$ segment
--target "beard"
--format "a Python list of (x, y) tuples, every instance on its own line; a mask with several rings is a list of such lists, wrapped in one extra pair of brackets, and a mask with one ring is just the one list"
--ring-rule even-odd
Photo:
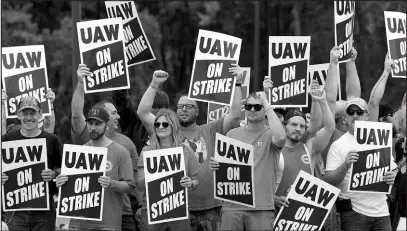
[(177, 116), (179, 117), (179, 121), (180, 125), (184, 127), (188, 127), (194, 123), (195, 121), (196, 123), (196, 119), (197, 117), (194, 113), (193, 115), (189, 115), (187, 119), (185, 120), (182, 119), (181, 116)]
[(105, 133), (107, 129), (107, 125), (106, 125), (103, 131), (103, 132), (100, 133), (95, 131), (91, 131), (89, 134), (90, 138), (93, 140), (99, 140)]
[(298, 133), (295, 133), (288, 137), (291, 141), (296, 142), (298, 142), (302, 140), (303, 137), (304, 136)]

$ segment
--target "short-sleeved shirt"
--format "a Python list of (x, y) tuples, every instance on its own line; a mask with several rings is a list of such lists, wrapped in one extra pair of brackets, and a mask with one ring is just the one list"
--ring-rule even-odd
[(286, 196), (291, 186), (294, 182), (300, 170), (302, 170), (312, 175), (313, 175), (313, 170), (311, 166), (311, 157), (309, 152), (305, 144), (301, 143), (295, 147), (290, 147), (284, 146), (281, 151), (281, 155), (280, 155), (277, 173), (277, 185), (276, 196)]
[[(54, 170), (60, 168), (61, 168), (62, 157), (63, 149), (63, 145), (59, 137), (53, 134), (43, 131), (36, 137), (26, 137), (21, 134), (21, 130), (17, 130), (10, 132), (3, 135), (1, 140), (2, 142), (20, 140), (46, 138), (47, 154), (47, 161), (48, 169)], [(49, 181), (49, 193), (50, 197), (57, 193), (57, 189), (54, 181)]]
[(199, 184), (196, 190), (189, 191), (189, 210), (194, 211), (205, 210), (222, 206), (222, 202), (214, 198), (213, 187), (214, 187), (213, 176), (213, 172), (209, 168), (209, 159), (214, 156), (214, 146), (217, 132), (224, 135), (229, 131), (223, 131), (224, 116), (222, 118), (213, 122), (203, 125), (192, 125), (188, 127), (181, 127), (181, 131), (184, 138), (183, 143), (191, 148), (194, 152), (198, 160), (199, 166), (198, 178)]
[[(138, 155), (136, 148), (133, 142), (127, 137), (119, 133), (112, 131), (107, 131), (105, 134), (107, 138), (111, 139), (113, 141), (121, 145), (128, 150), (128, 152), (131, 158), (133, 170), (135, 172), (137, 171)], [(84, 129), (80, 135), (77, 135), (71, 128), (71, 134), (73, 143), (78, 145), (82, 145), (90, 141), (90, 138), (89, 131), (87, 128), (87, 123)], [(132, 212), (130, 199), (127, 195), (125, 196), (124, 197), (124, 201), (123, 214), (128, 215), (132, 215)]]
[(281, 151), (281, 148), (275, 146), (272, 140), (272, 133), (270, 128), (266, 125), (260, 130), (250, 130), (245, 127), (236, 128), (228, 132), (227, 136), (254, 146), (254, 183), (256, 203), (255, 208), (252, 208), (224, 201), (222, 209), (225, 210), (274, 210), (274, 195), (276, 183), (276, 174), (279, 156)]
[[(104, 188), (104, 195), (103, 214), (102, 221), (95, 221), (85, 220), (71, 219), (70, 226), (91, 229), (112, 229), (117, 230), (121, 229), (123, 206), (123, 200), (124, 194), (116, 191), (112, 188)], [(113, 141), (107, 147), (107, 157), (106, 176), (110, 177), (112, 180), (126, 182), (130, 185), (134, 186), (133, 174), (129, 152), (124, 147)], [(84, 146), (90, 146), (88, 142)]]
[[(343, 180), (338, 187), (341, 191), (339, 197), (346, 199), (351, 199), (352, 207), (354, 211), (369, 217), (379, 217), (388, 216), (389, 214), (387, 203), (387, 197), (385, 193), (375, 193), (353, 192), (348, 192), (348, 185), (350, 180), (351, 174), (351, 168), (349, 168)], [(359, 145), (354, 138), (354, 136), (348, 132), (345, 134), (332, 144), (327, 156), (326, 169), (328, 171), (334, 171), (339, 167), (346, 161), (346, 157), (349, 151), (356, 150)], [(397, 166), (392, 160), (390, 170)]]
[[(198, 162), (192, 149), (182, 144), (183, 150), (185, 167), (186, 175), (190, 177), (190, 178), (195, 177), (197, 176), (199, 167)], [(138, 186), (139, 189), (142, 193), (142, 208), (146, 209), (147, 208), (146, 193), (145, 180), (142, 180), (142, 182), (138, 182), (139, 188)], [(140, 168), (144, 168), (143, 156), (144, 151), (148, 151), (152, 150), (151, 146), (145, 146), (142, 151), (139, 158), (138, 163), (138, 167)], [(191, 192), (190, 190), (189, 193)]]

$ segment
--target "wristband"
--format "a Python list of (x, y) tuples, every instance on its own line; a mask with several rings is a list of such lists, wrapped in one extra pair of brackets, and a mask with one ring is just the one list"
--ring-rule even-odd
[(110, 180), (110, 182), (108, 186), (108, 188), (111, 188), (112, 184), (112, 180)]
[(235, 83), (235, 86), (242, 87), (242, 83)]
[(154, 86), (151, 84), (150, 83), (150, 87), (156, 90), (158, 90), (158, 87)]

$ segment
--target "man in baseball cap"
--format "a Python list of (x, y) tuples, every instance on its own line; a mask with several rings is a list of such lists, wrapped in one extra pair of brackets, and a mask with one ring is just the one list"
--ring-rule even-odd
[[(49, 209), (41, 211), (35, 211), (23, 210), (12, 212), (7, 212), (5, 215), (7, 220), (9, 220), (8, 227), (11, 230), (55, 230), (55, 210), (53, 200), (53, 195), (57, 193), (57, 189), (52, 181), (60, 171), (63, 146), (61, 140), (55, 135), (39, 129), (38, 124), (42, 116), (42, 112), (39, 101), (35, 98), (31, 96), (21, 97), (17, 110), (17, 116), (21, 123), (21, 128), (10, 131), (1, 137), (2, 142), (26, 140), (27, 146), (34, 145), (30, 141), (34, 139), (45, 139), (46, 144), (47, 168), (44, 168), (41, 172), (33, 173), (33, 175), (37, 173), (36, 177), (41, 177), (44, 182), (48, 182), (48, 187)], [(16, 175), (17, 174), (10, 171), (6, 173), (2, 172), (2, 185), (13, 184), (13, 182), (8, 182), (8, 178), (15, 179)], [(29, 222), (34, 220), (37, 222)], [(40, 191), (41, 186), (38, 186)]]

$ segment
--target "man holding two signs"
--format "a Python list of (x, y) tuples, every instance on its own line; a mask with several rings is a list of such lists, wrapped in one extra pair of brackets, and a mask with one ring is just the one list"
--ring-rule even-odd
[[(370, 115), (366, 101), (360, 98), (355, 98), (347, 102), (346, 109), (346, 119), (348, 130), (343, 136), (333, 143), (328, 153), (326, 167), (327, 172), (324, 177), (325, 181), (335, 186), (337, 185), (341, 190), (338, 202), (336, 203), (337, 211), (341, 213), (341, 226), (343, 230), (367, 230), (371, 229), (382, 230), (391, 230), (388, 207), (386, 200), (386, 193), (349, 192), (348, 187), (351, 180), (351, 168), (352, 164), (357, 162), (360, 154), (354, 150), (359, 146), (354, 136), (355, 131), (355, 121), (368, 121)], [(381, 179), (388, 184), (393, 184), (396, 174), (391, 171), (386, 171)], [(396, 165), (390, 160), (390, 170), (393, 169), (391, 164)]]

